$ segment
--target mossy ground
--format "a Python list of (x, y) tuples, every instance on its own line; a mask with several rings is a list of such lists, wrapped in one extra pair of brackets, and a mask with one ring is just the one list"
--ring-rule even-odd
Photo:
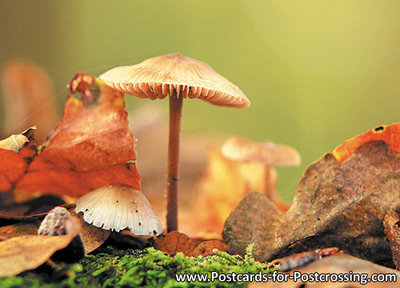
[(95, 255), (88, 255), (76, 264), (61, 264), (57, 267), (43, 266), (37, 270), (26, 272), (16, 277), (10, 277), (0, 280), (0, 287), (4, 288), (19, 287), (116, 287), (246, 287), (248, 283), (244, 282), (239, 283), (219, 282), (177, 282), (175, 277), (176, 273), (206, 273), (210, 276), (213, 271), (226, 274), (234, 272), (238, 274), (247, 273), (270, 273), (272, 268), (267, 265), (253, 260), (250, 245), (245, 257), (234, 256), (215, 250), (217, 256), (197, 257), (186, 257), (182, 253), (178, 253), (173, 257), (153, 248), (147, 248), (143, 250), (136, 250), (132, 249), (122, 250), (110, 247), (100, 249)]

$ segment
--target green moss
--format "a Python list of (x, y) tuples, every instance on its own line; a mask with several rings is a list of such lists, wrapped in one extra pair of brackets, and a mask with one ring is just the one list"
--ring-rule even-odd
[(235, 274), (251, 273), (256, 274), (260, 272), (265, 273), (271, 273), (271, 267), (266, 264), (255, 261), (251, 253), (252, 246), (248, 246), (247, 255), (243, 258), (237, 255), (233, 256), (223, 252), (215, 250), (216, 256), (198, 257), (186, 257), (182, 253), (178, 253), (173, 257), (153, 248), (148, 248), (144, 250), (120, 250), (110, 247), (102, 249), (95, 255), (88, 255), (79, 262), (71, 265), (62, 264), (57, 268), (53, 268), (51, 273), (36, 270), (24, 273), (16, 277), (10, 277), (0, 280), (0, 287), (4, 288), (19, 287), (139, 287), (245, 287), (248, 283), (216, 282), (176, 282), (176, 274), (186, 274), (204, 273), (210, 276), (213, 271), (223, 274), (237, 273)]

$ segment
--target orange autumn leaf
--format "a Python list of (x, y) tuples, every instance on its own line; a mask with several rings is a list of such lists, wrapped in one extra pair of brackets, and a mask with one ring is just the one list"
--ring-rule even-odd
[(400, 152), (400, 123), (396, 123), (389, 125), (385, 125), (379, 126), (364, 133), (356, 136), (346, 141), (342, 144), (334, 149), (333, 153), (336, 159), (339, 163), (343, 162), (353, 154), (358, 148), (364, 144), (374, 141), (383, 141), (390, 146), (391, 150), (395, 152)]
[(5, 164), (0, 172), (0, 191), (6, 191), (14, 187), (17, 190), (65, 195), (78, 197), (101, 186), (116, 182), (131, 185), (136, 189), (140, 190), (140, 177), (135, 163), (134, 138), (129, 128), (127, 113), (124, 108), (124, 98), (123, 94), (111, 88), (98, 79), (86, 74), (78, 73), (70, 82), (70, 94), (67, 98), (62, 119), (57, 126), (50, 134), (47, 141), (40, 148), (36, 155), (29, 154), (27, 159), (28, 147), (24, 148), (18, 153), (0, 150), (0, 161)]
[(182, 211), (180, 219), (180, 229), (192, 237), (198, 237), (204, 239), (219, 239), (226, 219), (248, 192), (255, 191), (263, 191), (265, 184), (265, 165), (257, 163), (233, 161), (227, 158), (222, 154), (219, 147), (213, 147), (210, 151), (208, 161), (207, 169), (197, 184), (197, 196), (193, 204), (192, 211)]
[[(4, 192), (8, 191), (12, 189), (14, 184), (23, 176), (28, 167), (28, 164), (36, 153), (36, 146), (32, 144), (32, 142), (36, 128), (32, 127), (18, 135), (13, 135), (6, 139), (1, 141), (4, 145), (0, 145), (0, 192)], [(22, 142), (18, 143), (20, 141), (14, 141), (13, 136), (17, 137), (21, 136), (26, 138), (26, 143)], [(9, 145), (7, 139), (12, 139), (15, 145)]]

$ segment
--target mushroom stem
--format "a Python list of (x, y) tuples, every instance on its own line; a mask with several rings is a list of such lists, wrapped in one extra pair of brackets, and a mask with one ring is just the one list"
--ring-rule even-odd
[(179, 153), (181, 117), (182, 106), (183, 98), (177, 95), (176, 91), (170, 98), (170, 112), (169, 135), (168, 157), (167, 196), (167, 231), (169, 232), (178, 230), (178, 195), (179, 163)]
[(269, 198), (272, 200), (275, 200), (274, 197), (275, 192), (274, 194), (275, 186), (274, 188), (275, 183), (273, 183), (271, 165), (268, 164), (264, 166), (264, 194)]

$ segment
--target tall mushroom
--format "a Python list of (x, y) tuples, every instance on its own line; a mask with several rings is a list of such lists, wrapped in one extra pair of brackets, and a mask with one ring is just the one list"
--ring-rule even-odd
[(240, 89), (225, 78), (216, 72), (207, 64), (197, 60), (176, 53), (150, 58), (136, 65), (130, 66), (117, 67), (110, 70), (101, 75), (100, 78), (112, 87), (122, 92), (142, 98), (157, 99), (161, 99), (169, 96), (170, 102), (170, 120), (168, 153), (167, 198), (167, 231), (173, 231), (178, 229), (177, 213), (178, 199), (179, 144), (181, 120), (182, 102), (183, 98), (198, 98), (215, 105), (240, 108), (248, 107), (250, 102)]

